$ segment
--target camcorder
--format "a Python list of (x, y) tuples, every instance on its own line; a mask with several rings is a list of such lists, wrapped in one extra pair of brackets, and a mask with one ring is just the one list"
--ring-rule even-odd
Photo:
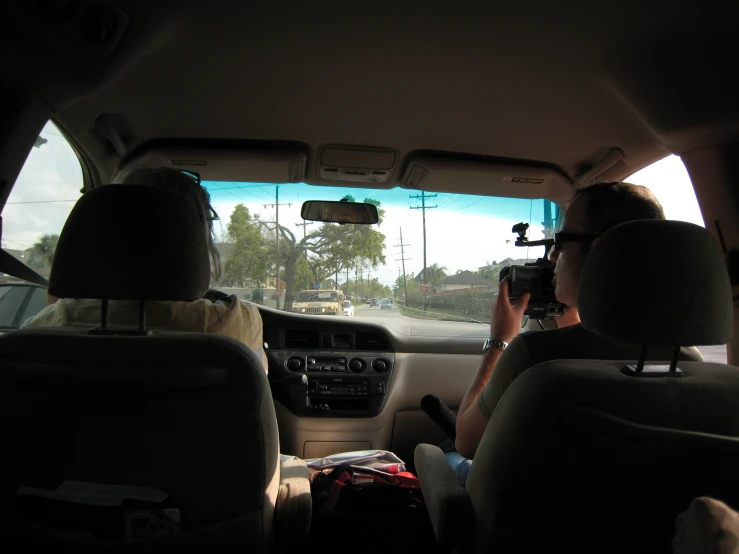
[(512, 232), (518, 234), (515, 244), (518, 247), (545, 246), (544, 257), (538, 258), (535, 262), (522, 265), (509, 266), (501, 268), (499, 282), (510, 275), (509, 286), (509, 296), (513, 299), (522, 297), (526, 293), (530, 293), (531, 295), (525, 314), (535, 319), (549, 319), (563, 315), (566, 306), (558, 301), (555, 296), (555, 287), (553, 282), (555, 265), (547, 259), (548, 250), (554, 243), (554, 239), (548, 239), (536, 241), (529, 241), (526, 235), (530, 224), (521, 222), (513, 226)]

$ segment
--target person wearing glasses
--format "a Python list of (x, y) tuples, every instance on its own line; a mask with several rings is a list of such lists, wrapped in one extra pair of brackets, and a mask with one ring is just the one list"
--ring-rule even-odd
[[(591, 185), (576, 192), (565, 213), (560, 233), (556, 234), (555, 243), (549, 251), (549, 258), (555, 265), (555, 294), (558, 301), (568, 306), (563, 316), (557, 318), (557, 330), (519, 333), (530, 295), (526, 294), (513, 306), (509, 298), (508, 279), (503, 280), (499, 285), (497, 298), (490, 308), (490, 337), (485, 343), (480, 365), (463, 399), (458, 412), (455, 447), (458, 454), (468, 459), (473, 457), (493, 411), (508, 387), (516, 377), (530, 367), (547, 361), (559, 359), (638, 359), (640, 346), (616, 344), (585, 329), (580, 323), (577, 307), (577, 295), (580, 275), (588, 254), (601, 235), (614, 226), (633, 220), (652, 219), (665, 220), (663, 208), (651, 191), (644, 187), (621, 182)], [(668, 348), (661, 351), (656, 347), (649, 352), (651, 360), (670, 360), (672, 355)], [(684, 358), (702, 361), (697, 349), (683, 349)], [(466, 464), (455, 468), (457, 475), (464, 481), (470, 460), (464, 460)], [(624, 279), (629, 278), (625, 270)]]
[[(255, 305), (243, 302), (237, 296), (209, 290), (203, 298), (193, 302), (151, 302), (147, 304), (147, 326), (152, 329), (159, 330), (205, 332), (227, 336), (242, 342), (256, 353), (267, 372), (267, 359), (263, 347), (263, 329), (261, 317)], [(198, 214), (207, 237), (212, 278), (216, 281), (220, 278), (221, 266), (220, 256), (215, 244), (214, 222), (219, 218), (210, 203), (210, 195), (202, 185), (198, 174), (166, 167), (156, 168), (137, 168), (125, 171), (115, 177), (111, 182), (117, 184), (133, 184), (163, 187), (179, 194), (190, 202)], [(100, 300), (80, 299), (58, 299), (50, 297), (48, 306), (23, 324), (22, 328), (43, 327), (94, 326), (100, 323)], [(109, 301), (109, 320), (111, 325), (136, 327), (138, 323), (138, 303), (130, 301)]]

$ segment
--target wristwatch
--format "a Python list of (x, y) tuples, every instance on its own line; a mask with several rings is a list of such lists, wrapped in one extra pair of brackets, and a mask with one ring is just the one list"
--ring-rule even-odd
[(492, 348), (496, 348), (502, 351), (507, 348), (509, 343), (503, 341), (499, 339), (487, 338), (483, 345), (482, 352), (483, 354)]

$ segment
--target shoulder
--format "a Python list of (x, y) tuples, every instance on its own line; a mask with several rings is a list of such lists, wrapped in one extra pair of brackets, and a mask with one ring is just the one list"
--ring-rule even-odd
[(73, 299), (66, 298), (59, 299), (54, 303), (47, 306), (34, 316), (25, 321), (20, 328), (49, 327), (62, 327), (67, 325), (70, 319), (69, 312), (81, 307), (91, 306), (100, 301), (81, 299)]
[(590, 336), (595, 337), (595, 335), (583, 327), (581, 323), (567, 327), (549, 330), (534, 331), (520, 334), (517, 338), (524, 342), (528, 346), (546, 344), (552, 342), (559, 342), (565, 340), (583, 340)]

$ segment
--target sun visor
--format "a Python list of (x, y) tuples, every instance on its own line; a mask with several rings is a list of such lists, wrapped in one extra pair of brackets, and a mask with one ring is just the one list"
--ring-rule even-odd
[(144, 150), (125, 162), (124, 167), (138, 166), (149, 167), (158, 167), (162, 166), (197, 172), (203, 181), (227, 181), (273, 183), (295, 183), (304, 181), (307, 156), (305, 152), (298, 149), (266, 148), (212, 148), (165, 148)]
[(481, 195), (526, 198), (542, 198), (551, 200), (559, 204), (565, 203), (572, 193), (572, 183), (563, 175), (553, 168), (498, 163), (474, 160), (466, 160), (433, 156), (418, 156), (410, 159), (400, 183), (403, 188), (422, 190), (434, 192), (445, 192)]

